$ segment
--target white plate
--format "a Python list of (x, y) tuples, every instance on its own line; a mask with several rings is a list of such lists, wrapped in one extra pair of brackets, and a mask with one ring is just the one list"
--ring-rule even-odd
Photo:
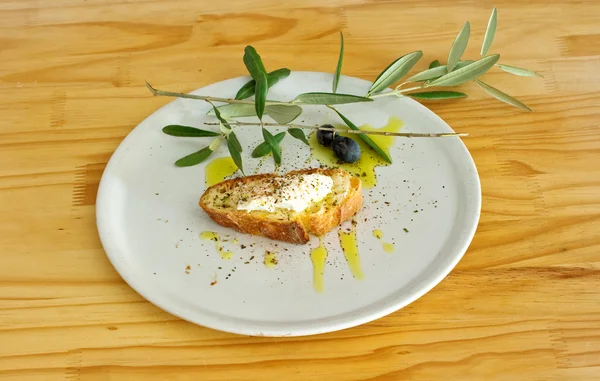
[[(172, 164), (175, 160), (208, 144), (211, 138), (178, 138), (162, 134), (161, 128), (169, 123), (203, 127), (203, 121), (214, 121), (214, 117), (206, 116), (209, 106), (203, 101), (176, 99), (147, 118), (127, 136), (111, 158), (102, 177), (97, 199), (97, 227), (108, 258), (127, 283), (150, 302), (181, 318), (214, 329), (249, 335), (292, 336), (316, 334), (338, 330), (368, 322), (400, 309), (425, 294), (447, 275), (464, 254), (475, 232), (480, 213), (481, 193), (476, 168), (464, 144), (457, 138), (397, 139), (391, 151), (393, 165), (377, 167), (378, 185), (364, 191), (364, 206), (358, 213), (357, 237), (364, 280), (353, 278), (340, 247), (337, 229), (324, 237), (329, 254), (325, 268), (323, 293), (314, 290), (310, 249), (319, 243), (315, 236), (308, 245), (292, 245), (238, 233), (215, 224), (198, 206), (198, 199), (205, 189), (204, 174), (205, 164), (180, 169)], [(387, 97), (374, 102), (339, 106), (339, 110), (357, 125), (384, 126), (392, 115), (404, 121), (403, 132), (452, 132), (451, 128), (431, 111), (412, 99)], [(294, 72), (269, 91), (269, 99), (288, 100), (302, 92), (330, 91), (332, 74), (308, 72)], [(306, 168), (310, 150), (288, 135), (282, 143), (284, 171), (294, 168)], [(247, 173), (255, 171), (260, 160), (251, 158), (250, 153), (261, 139), (258, 127), (239, 128), (238, 136), (244, 147), (244, 160)], [(342, 123), (332, 111), (321, 106), (309, 106), (297, 121), (305, 124)], [(231, 97), (248, 77), (221, 81), (192, 93)], [(232, 260), (223, 260), (212, 242), (199, 239), (202, 231), (214, 231), (240, 241), (223, 243), (225, 248), (235, 247)], [(367, 81), (343, 76), (340, 83), (339, 93), (364, 94), (370, 85)], [(262, 263), (265, 249), (277, 252), (278, 266), (269, 269)], [(260, 172), (273, 171), (272, 158), (267, 158)], [(396, 250), (390, 254), (384, 251), (382, 242), (393, 242)], [(381, 241), (373, 236), (373, 229), (380, 229), (385, 234)], [(215, 157), (227, 156), (227, 149), (222, 145)]]

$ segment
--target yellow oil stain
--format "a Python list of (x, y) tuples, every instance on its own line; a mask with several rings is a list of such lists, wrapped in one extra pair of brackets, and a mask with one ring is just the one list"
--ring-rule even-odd
[(275, 268), (278, 263), (278, 261), (276, 257), (276, 253), (268, 250), (266, 250), (265, 252), (264, 259), (264, 263), (265, 267), (270, 268)]
[(211, 186), (224, 181), (228, 177), (234, 174), (238, 169), (231, 157), (221, 157), (213, 160), (206, 165), (205, 170), (205, 182), (207, 186)]
[(215, 232), (207, 231), (205, 231), (200, 234), (200, 238), (204, 240), (207, 240), (214, 241), (216, 250), (220, 255), (222, 259), (226, 260), (230, 260), (232, 257), (233, 253), (230, 251), (225, 251), (222, 246), (221, 243), (221, 239), (219, 234)]
[(325, 246), (322, 238), (321, 237), (319, 246), (311, 250), (311, 255), (310, 255), (313, 266), (313, 286), (315, 290), (320, 293), (324, 291), (324, 274), (325, 264), (328, 254), (327, 250)]
[(395, 249), (394, 244), (388, 243), (383, 243), (383, 247), (384, 251), (388, 253), (392, 253), (394, 250)]
[[(316, 138), (316, 133), (312, 132), (309, 137), (309, 141), (311, 149), (311, 156), (325, 166), (336, 167), (342, 168), (360, 177), (364, 188), (371, 188), (375, 186), (377, 182), (375, 171), (376, 166), (385, 166), (390, 165), (374, 151), (355, 134), (349, 134), (341, 133), (341, 135), (352, 137), (359, 145), (361, 150), (361, 157), (356, 163), (342, 163), (338, 164), (338, 160), (330, 147), (325, 147), (319, 144)], [(372, 131), (398, 132), (403, 127), (404, 123), (399, 119), (395, 117), (390, 117), (387, 124), (379, 129), (366, 124), (359, 127), (361, 130)], [(370, 135), (371, 139), (385, 152), (389, 155), (390, 148), (394, 145), (395, 137), (389, 136)], [(336, 128), (348, 128), (343, 125), (335, 125)]]
[[(381, 245), (383, 245), (383, 248), (386, 253), (392, 253), (394, 250), (395, 249), (394, 244), (390, 243), (385, 243), (385, 242)], [(373, 233), (373, 236), (380, 240), (383, 238), (383, 233), (382, 231), (378, 229), (374, 229), (372, 233)]]
[(350, 270), (354, 278), (360, 280), (364, 278), (364, 276), (360, 262), (360, 258), (359, 255), (355, 229), (354, 228), (350, 231), (338, 230), (338, 234), (340, 241), (341, 247)]

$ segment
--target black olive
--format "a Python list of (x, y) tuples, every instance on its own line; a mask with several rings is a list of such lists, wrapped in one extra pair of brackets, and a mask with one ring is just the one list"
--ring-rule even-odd
[[(322, 145), (326, 147), (330, 147), (331, 146), (333, 141), (337, 135), (334, 131), (323, 130), (317, 130), (317, 141)], [(331, 128), (332, 130), (335, 128), (331, 125), (329, 124), (325, 124), (320, 127), (327, 128)]]
[(348, 137), (340, 136), (336, 136), (332, 143), (332, 147), (335, 154), (338, 159), (344, 162), (349, 163), (353, 163), (360, 159), (361, 152), (358, 143), (352, 139)]

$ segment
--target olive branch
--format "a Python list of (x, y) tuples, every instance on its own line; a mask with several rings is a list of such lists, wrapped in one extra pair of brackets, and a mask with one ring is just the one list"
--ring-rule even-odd
[[(384, 135), (411, 138), (463, 137), (468, 134), (440, 133), (396, 133), (361, 130), (333, 106), (344, 104), (372, 102), (379, 98), (392, 96), (399, 97), (407, 96), (419, 100), (441, 100), (466, 98), (467, 94), (458, 91), (430, 90), (434, 88), (458, 86), (468, 82), (474, 82), (494, 98), (525, 111), (533, 111), (524, 103), (480, 80), (481, 76), (494, 67), (517, 76), (542, 76), (536, 72), (512, 66), (499, 64), (500, 54), (487, 54), (495, 37), (497, 25), (497, 10), (494, 6), (490, 16), (482, 44), (479, 58), (475, 60), (463, 60), (462, 56), (467, 46), (470, 35), (470, 23), (466, 22), (455, 39), (449, 51), (446, 64), (442, 65), (438, 59), (430, 63), (429, 68), (409, 77), (389, 91), (384, 91), (404, 78), (423, 56), (423, 51), (412, 52), (398, 58), (380, 73), (365, 95), (345, 94), (337, 93), (342, 67), (344, 51), (344, 40), (341, 31), (339, 56), (332, 84), (332, 92), (311, 92), (300, 94), (288, 102), (267, 100), (269, 88), (290, 75), (290, 69), (283, 68), (267, 72), (260, 56), (253, 46), (245, 46), (243, 61), (252, 79), (243, 85), (233, 98), (228, 98), (172, 92), (156, 89), (146, 81), (146, 85), (153, 95), (202, 100), (210, 103), (212, 107), (209, 113), (218, 119), (218, 123), (204, 123), (208, 125), (219, 125), (220, 133), (188, 126), (170, 125), (163, 128), (164, 134), (183, 137), (213, 137), (213, 141), (207, 146), (176, 161), (177, 166), (196, 165), (207, 159), (219, 146), (221, 141), (225, 139), (230, 155), (243, 174), (242, 147), (232, 127), (249, 126), (261, 126), (264, 141), (253, 150), (252, 157), (260, 157), (272, 153), (276, 165), (281, 163), (280, 144), (286, 133), (308, 145), (304, 129), (318, 130), (322, 127), (291, 124), (303, 111), (302, 106), (325, 106), (335, 111), (349, 129), (340, 131), (355, 134), (387, 162), (391, 163), (391, 158), (368, 135)], [(236, 117), (258, 116), (258, 123), (238, 122)], [(286, 127), (287, 131), (273, 135), (266, 126)], [(277, 123), (264, 123), (264, 116), (268, 116)], [(213, 102), (226, 103), (218, 107)]]

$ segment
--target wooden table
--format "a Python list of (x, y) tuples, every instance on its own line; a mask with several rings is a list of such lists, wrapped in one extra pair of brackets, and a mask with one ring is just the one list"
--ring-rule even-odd
[[(529, 1), (410, 1), (308, 0), (294, 3), (275, 0), (237, 1), (1, 0), (0, 5), (1, 42), (0, 121), (0, 380), (130, 380), (469, 380), (600, 380), (600, 261), (600, 2), (594, 1), (563, 2)], [(125, 284), (106, 258), (96, 232), (94, 203), (101, 172), (117, 145), (141, 120), (172, 99), (151, 97), (143, 82), (150, 78), (156, 86), (185, 91), (246, 73), (240, 59), (244, 45), (253, 44), (272, 67), (333, 72), (336, 61), (339, 29), (346, 34), (345, 74), (373, 80), (382, 68), (401, 54), (422, 48), (426, 54), (417, 67), (423, 69), (433, 58), (443, 59), (463, 22), (471, 20), (473, 40), (465, 54), (476, 58), (492, 5), (499, 7), (499, 25), (492, 51), (501, 53), (503, 62), (540, 71), (545, 78), (521, 78), (495, 70), (485, 80), (528, 103), (536, 112), (525, 113), (490, 98), (474, 84), (463, 86), (470, 98), (427, 105), (458, 131), (472, 133), (465, 141), (479, 168), (483, 190), (483, 211), (478, 231), (464, 259), (436, 289), (397, 313), (353, 329), (307, 338), (251, 338), (213, 331), (180, 320), (145, 301)]]

